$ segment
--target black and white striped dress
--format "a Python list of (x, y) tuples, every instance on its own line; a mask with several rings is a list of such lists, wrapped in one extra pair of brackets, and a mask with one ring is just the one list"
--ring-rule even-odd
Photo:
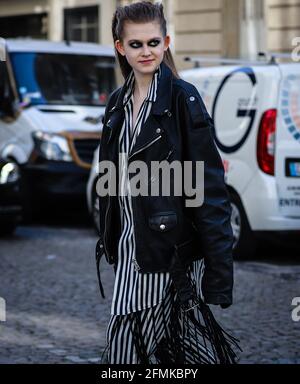
[[(126, 156), (121, 156), (122, 162), (120, 169), (120, 186), (124, 192), (119, 196), (119, 200), (122, 228), (118, 250), (118, 262), (111, 309), (111, 314), (117, 315), (129, 313), (151, 307), (161, 302), (166, 293), (171, 283), (169, 273), (166, 272), (142, 274), (137, 272), (135, 268), (135, 246), (133, 216), (127, 170)], [(127, 155), (134, 145), (137, 137), (150, 112), (153, 103), (156, 99), (156, 93), (161, 70), (159, 66), (154, 73), (148, 91), (147, 95), (138, 113), (134, 128), (132, 123), (133, 107), (133, 94), (135, 79), (133, 69), (126, 80), (126, 91), (123, 102), (125, 114), (125, 117), (119, 138), (119, 152)], [(128, 194), (124, 194), (126, 187)]]
[[(200, 363), (213, 364), (217, 362), (217, 354), (210, 335), (210, 331), (205, 328), (201, 311), (197, 305), (187, 313), (182, 312), (178, 305), (177, 294), (169, 272), (153, 273), (139, 273), (135, 268), (135, 247), (133, 213), (132, 209), (126, 158), (122, 156), (122, 164), (120, 168), (120, 186), (122, 192), (119, 196), (119, 201), (122, 229), (118, 247), (118, 260), (115, 272), (115, 280), (111, 310), (111, 316), (106, 333), (106, 346), (101, 357), (110, 364), (118, 364), (176, 362), (182, 362), (194, 364)], [(131, 149), (151, 110), (152, 104), (155, 100), (161, 69), (160, 65), (154, 73), (145, 99), (139, 111), (134, 128), (132, 125), (134, 78), (133, 70), (128, 76), (125, 83), (127, 88), (123, 102), (125, 113), (125, 117), (119, 137), (119, 152), (128, 154)], [(198, 296), (203, 300), (201, 288), (201, 282), (204, 270), (203, 260), (198, 260), (193, 262), (189, 269), (188, 274)]]
[[(170, 288), (171, 282), (170, 274), (166, 272), (141, 274), (136, 271), (135, 266), (135, 247), (133, 215), (127, 170), (126, 156), (121, 156), (122, 162), (120, 169), (120, 186), (124, 192), (119, 197), (119, 201), (122, 229), (118, 249), (118, 261), (112, 302), (111, 307), (111, 314), (116, 315), (125, 314), (152, 307), (161, 302)], [(151, 110), (153, 103), (156, 99), (158, 84), (161, 73), (161, 69), (159, 65), (153, 75), (146, 98), (144, 100), (138, 113), (134, 128), (132, 123), (133, 107), (133, 95), (135, 79), (133, 69), (125, 81), (126, 90), (123, 101), (125, 116), (119, 138), (119, 153), (128, 154), (135, 144), (136, 139), (142, 128)], [(203, 263), (200, 259), (199, 261), (194, 262), (195, 280), (199, 282), (203, 272)], [(201, 296), (201, 289), (199, 283), (197, 286)], [(124, 193), (126, 187), (128, 194)]]

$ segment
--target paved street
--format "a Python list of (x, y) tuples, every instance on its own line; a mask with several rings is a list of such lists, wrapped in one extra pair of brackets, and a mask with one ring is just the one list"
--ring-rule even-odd
[[(113, 284), (113, 271), (103, 258), (101, 271), (106, 295), (106, 299), (102, 299), (98, 289), (94, 258), (94, 251), (97, 238), (93, 229), (89, 226), (43, 225), (20, 226), (14, 236), (0, 239), (1, 277), (0, 296), (6, 300), (6, 322), (0, 322), (0, 363), (99, 363), (99, 357), (104, 346), (106, 325), (108, 321)], [(214, 313), (226, 328), (239, 337), (244, 351), (241, 357), (241, 363), (300, 363), (299, 339), (300, 335), (300, 322), (293, 322), (291, 317), (293, 297), (300, 296), (300, 252), (296, 250), (292, 252), (277, 247), (270, 251), (271, 256), (266, 256), (266, 250), (256, 256), (255, 260), (244, 262), (235, 262), (235, 276), (234, 305), (225, 311), (213, 306)]]

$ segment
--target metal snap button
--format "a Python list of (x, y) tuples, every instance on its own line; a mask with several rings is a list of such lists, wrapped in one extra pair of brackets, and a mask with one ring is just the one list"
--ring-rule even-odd
[(194, 101), (195, 99), (194, 95), (193, 97), (192, 95), (189, 99), (191, 100), (189, 101)]
[(161, 133), (161, 129), (159, 128), (157, 128), (156, 131), (156, 133)]
[(172, 114), (169, 110), (167, 114), (168, 114), (168, 117), (171, 117), (172, 115)]
[(100, 248), (103, 248), (103, 244), (100, 244)]
[(160, 227), (161, 230), (164, 230), (166, 228), (165, 224), (161, 224)]

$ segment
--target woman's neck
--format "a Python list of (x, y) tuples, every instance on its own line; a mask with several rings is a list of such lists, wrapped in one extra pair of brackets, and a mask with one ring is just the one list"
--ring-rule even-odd
[(134, 91), (135, 98), (140, 99), (144, 99), (147, 95), (148, 90), (152, 79), (153, 75), (152, 73), (148, 75), (143, 75), (134, 73), (135, 78), (135, 82)]

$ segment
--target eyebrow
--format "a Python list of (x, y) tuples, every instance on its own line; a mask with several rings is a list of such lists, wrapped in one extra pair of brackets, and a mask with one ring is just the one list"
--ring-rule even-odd
[[(135, 42), (142, 42), (140, 40), (136, 39), (131, 39), (133, 40), (129, 40), (128, 43)], [(148, 40), (148, 42), (149, 42), (155, 39), (159, 39), (160, 41), (161, 37), (154, 37)]]

